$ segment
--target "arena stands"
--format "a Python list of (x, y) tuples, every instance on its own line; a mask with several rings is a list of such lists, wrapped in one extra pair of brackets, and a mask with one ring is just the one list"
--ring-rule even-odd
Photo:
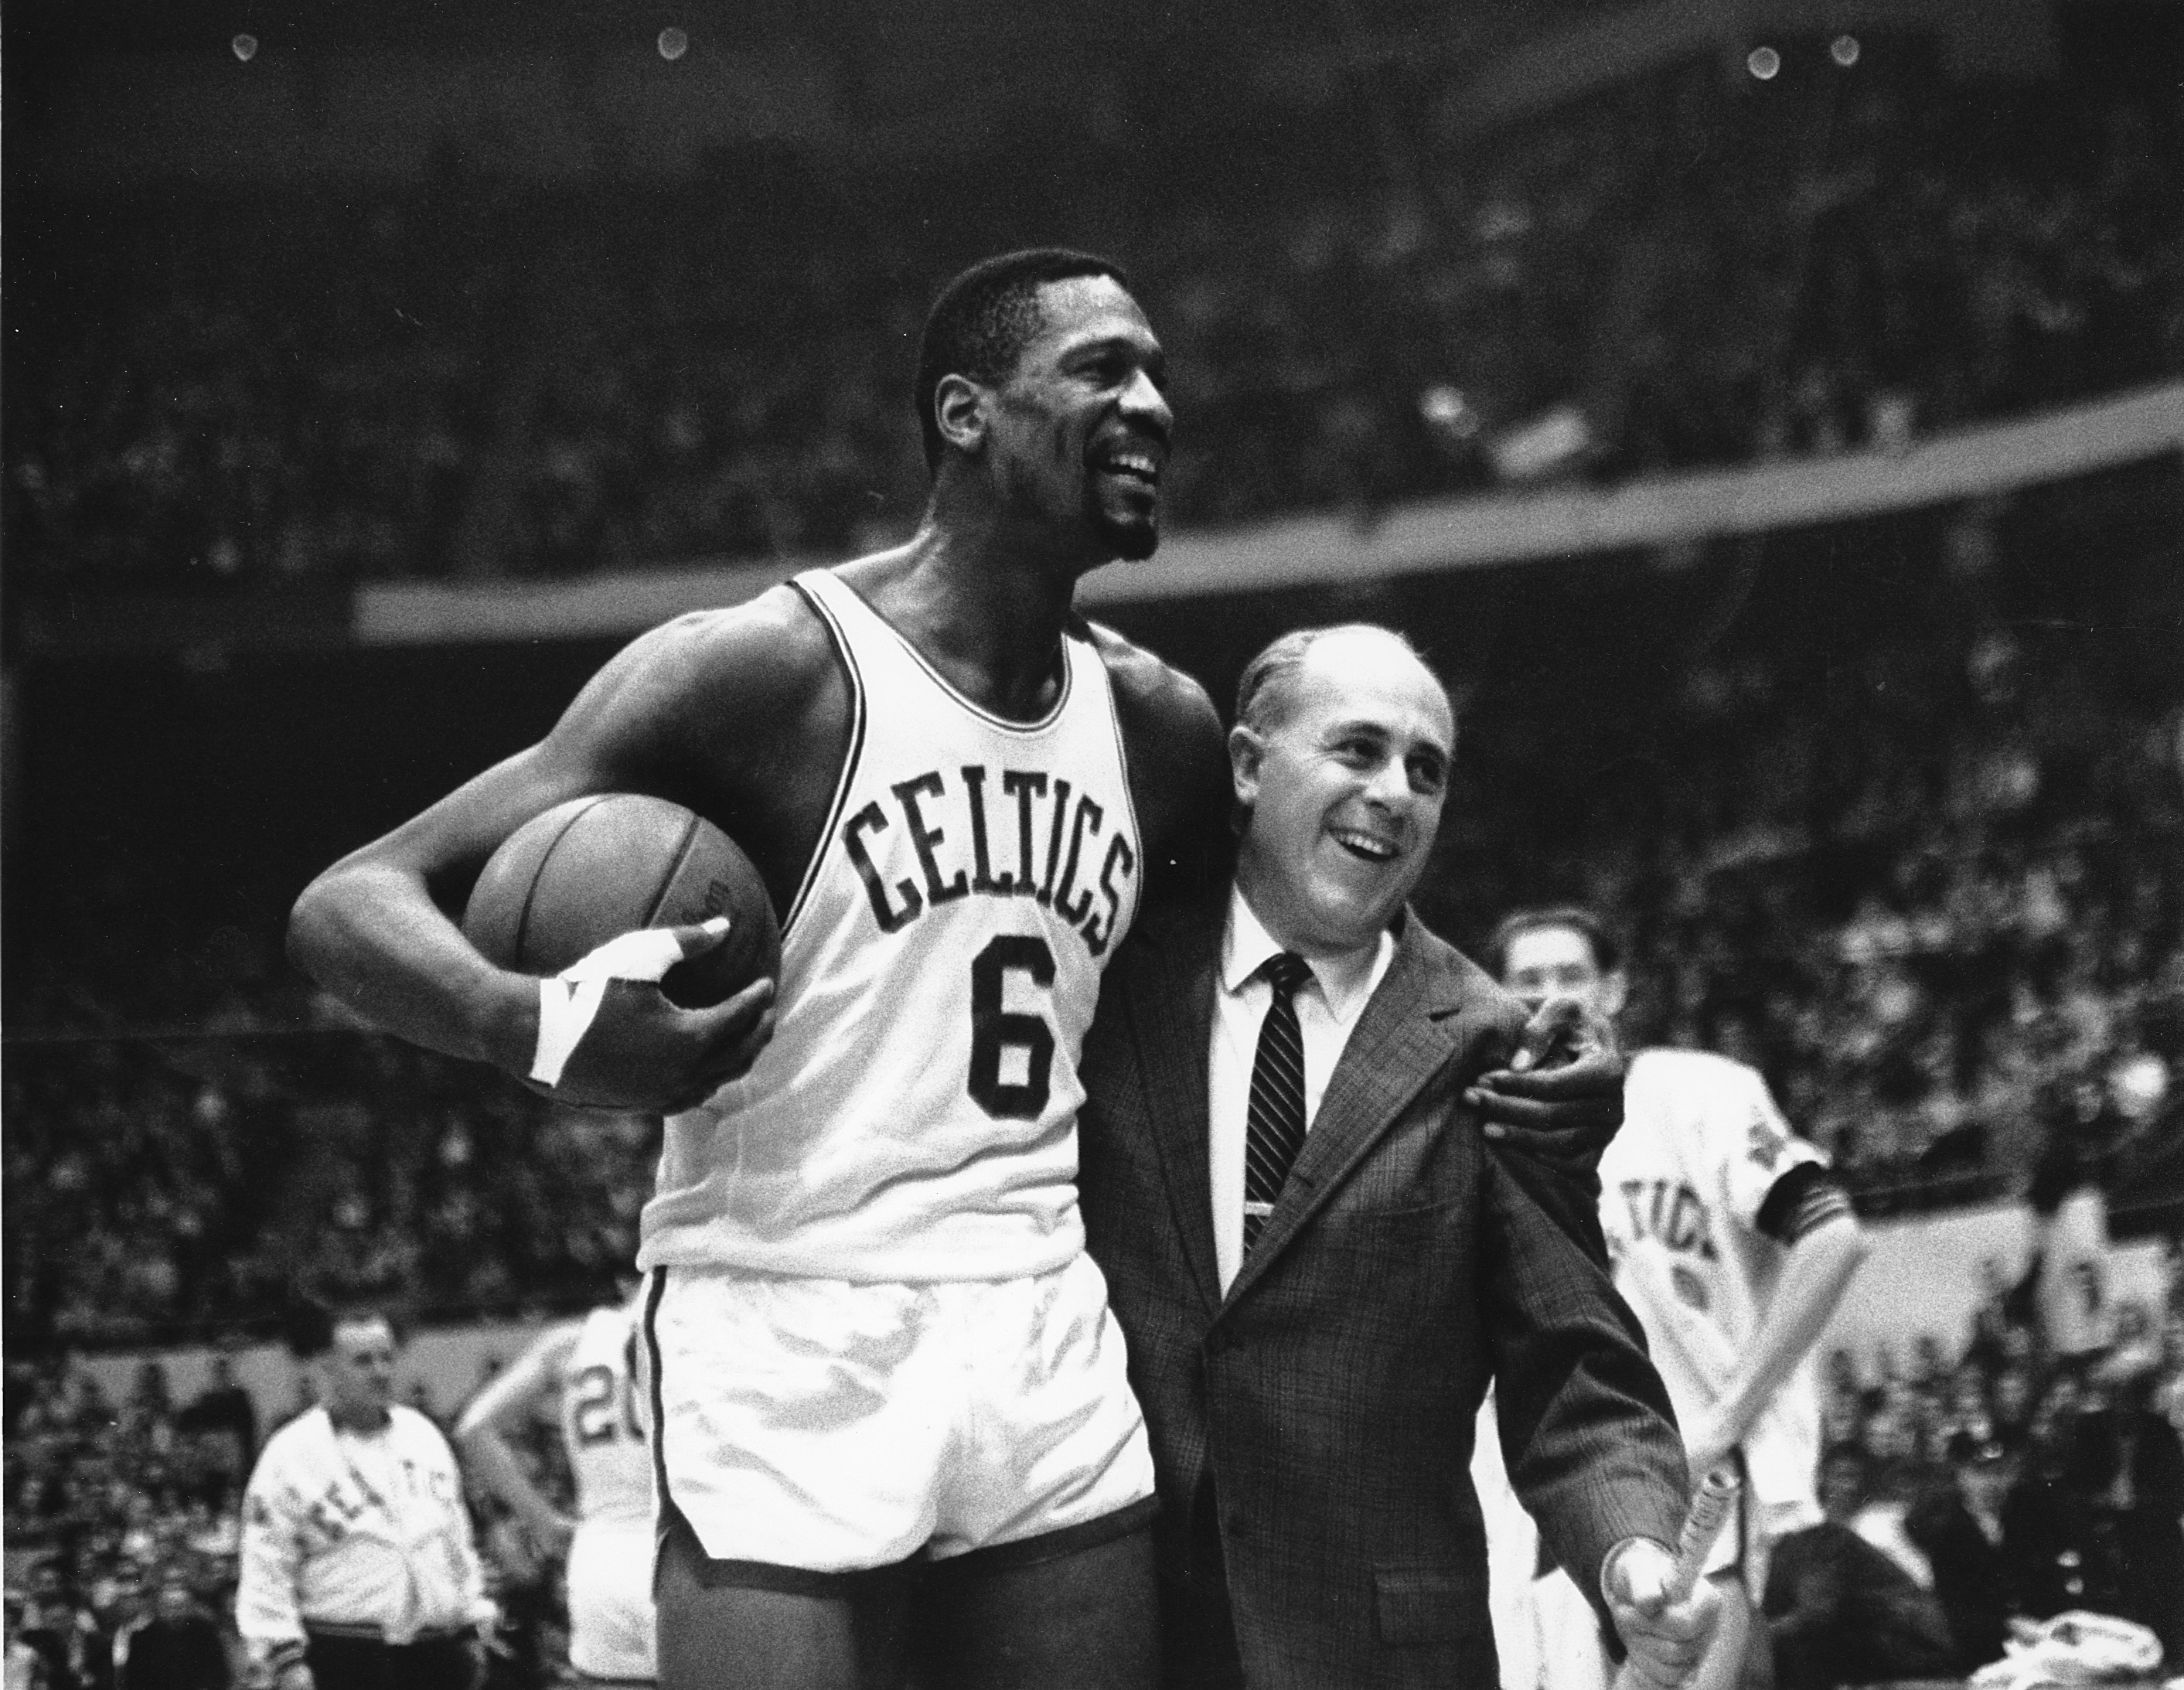
[[(2065, 1355), (2042, 1317), (2039, 1268), (2018, 1283), (1992, 1274), (1969, 1330), (1921, 1335), (1906, 1353), (1834, 1351), (1825, 1369), (1822, 1415), (1829, 1451), (1854, 1451), (1863, 1492), (1850, 1525), (1942, 1598), (1968, 1670), (1998, 1657), (2008, 1619), (2042, 1620), (2071, 1609), (2123, 1615), (2150, 1628), (2174, 1661), (2184, 1642), (2184, 1247), (2172, 1242), (2166, 1261), (2166, 1311), (2127, 1302), (2096, 1346)], [(1952, 1530), (1967, 1468), (1992, 1474), (1998, 1537), (1982, 1555)]]
[[(1619, 915), (1631, 936), (1635, 1039), (1724, 1050), (1763, 1068), (1794, 1122), (1834, 1152), (1877, 1204), (1891, 1185), (1973, 1196), (2020, 1185), (2047, 1134), (2067, 1131), (2101, 1156), (2172, 1155), (2184, 1038), (2184, 793), (2179, 789), (2176, 552), (2158, 527), (2179, 512), (2173, 468), (2020, 502), (2006, 519), (1970, 511), (1941, 522), (1719, 548), (1644, 590), (1557, 597), (1555, 612), (1637, 617), (1606, 639), (1568, 633), (1573, 651), (1540, 653), (1531, 672), (1482, 690), (1468, 717), (1446, 896), (1452, 929), (1482, 936), (1507, 906), (1573, 897)], [(1736, 630), (1696, 655), (1709, 618), (1734, 607)]]
[[(1217, 197), (1149, 199), (1123, 252), (1173, 352), (1181, 429), (1169, 499), (1184, 526), (1326, 508), (1369, 513), (1403, 497), (1555, 473), (1607, 477), (1846, 449), (2148, 382), (2184, 370), (2184, 233), (2174, 142), (2159, 111), (2118, 93), (1947, 89), (1921, 42), (1879, 36), (1846, 69), (1809, 42), (1763, 85), (1707, 57), (1644, 77), (1489, 137), (1423, 137), (1408, 184), (1362, 192), (1306, 167), (1339, 136), (1291, 135)], [(100, 203), (36, 203), (19, 215), (123, 260), (22, 274), (10, 351), (8, 540), (26, 583), (195, 583), (207, 590), (414, 576), (558, 575), (709, 555), (825, 554), (915, 520), (923, 477), (905, 416), (907, 343), (931, 289), (965, 254), (1022, 237), (1022, 222), (965, 207), (959, 183), (913, 174), (850, 192), (816, 167), (766, 153), (724, 159), (712, 188), (520, 189), (460, 177), (367, 190), (349, 204), (283, 188)], [(1122, 231), (1054, 209), (1045, 232), (1101, 244)], [(1100, 204), (1096, 157), (1063, 167)]]

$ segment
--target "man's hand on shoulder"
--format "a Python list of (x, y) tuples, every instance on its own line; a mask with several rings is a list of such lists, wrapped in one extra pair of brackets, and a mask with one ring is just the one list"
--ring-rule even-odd
[(1675, 1559), (1669, 1548), (1651, 1539), (1636, 1537), (1612, 1552), (1602, 1574), (1602, 1591), (1613, 1624), (1629, 1654), (1615, 1679), (1616, 1690), (1669, 1690), (1686, 1682), (1699, 1665), (1720, 1620), (1721, 1595), (1710, 1581), (1702, 1579), (1680, 1598), (1674, 1596)]
[(1507, 1065), (1481, 1076), (1465, 1094), (1465, 1102), (1483, 1113), (1486, 1136), (1580, 1178), (1595, 1178), (1602, 1156), (1622, 1124), (1624, 1083), (1628, 1066), (1610, 1025), (1573, 998), (1551, 998), (1531, 1017)]

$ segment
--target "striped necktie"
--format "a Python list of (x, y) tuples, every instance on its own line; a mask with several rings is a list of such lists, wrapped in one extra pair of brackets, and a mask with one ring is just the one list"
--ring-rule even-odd
[(1272, 983), (1272, 1000), (1259, 1033), (1249, 1095), (1246, 1136), (1243, 1244), (1248, 1254), (1268, 1219), (1306, 1135), (1305, 1076), (1301, 1031), (1293, 994), (1310, 975), (1309, 964), (1295, 953), (1283, 952), (1269, 959), (1260, 970)]

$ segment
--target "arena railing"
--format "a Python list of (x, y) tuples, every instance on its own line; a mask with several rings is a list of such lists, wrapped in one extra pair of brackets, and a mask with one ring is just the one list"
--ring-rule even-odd
[[(1657, 548), (1857, 520), (2002, 494), (2184, 452), (2184, 381), (2174, 381), (2032, 416), (1919, 439), (1900, 452), (1872, 449), (1832, 457), (1654, 477), (1613, 487), (1419, 500), (1397, 506), (1368, 526), (1338, 514), (1288, 519), (1223, 531), (1179, 533), (1163, 544), (1157, 567), (1107, 570), (1089, 577), (1080, 593), (1089, 606), (1367, 583), (1389, 579)], [(743, 602), (824, 558), (755, 562), (716, 560), (568, 582), (373, 584), (355, 594), (350, 634), (361, 645), (404, 645), (624, 636), (689, 610)]]

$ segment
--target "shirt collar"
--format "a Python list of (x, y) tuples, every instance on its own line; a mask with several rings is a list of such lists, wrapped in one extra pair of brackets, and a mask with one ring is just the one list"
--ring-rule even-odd
[[(1240, 993), (1267, 961), (1286, 949), (1268, 933), (1240, 889), (1232, 884), (1221, 962), (1223, 989), (1232, 996)], [(1338, 1021), (1347, 1018), (1359, 995), (1368, 991), (1374, 981), (1381, 957), (1394, 948), (1394, 936), (1384, 929), (1375, 945), (1333, 958), (1306, 959), (1327, 1005)]]

